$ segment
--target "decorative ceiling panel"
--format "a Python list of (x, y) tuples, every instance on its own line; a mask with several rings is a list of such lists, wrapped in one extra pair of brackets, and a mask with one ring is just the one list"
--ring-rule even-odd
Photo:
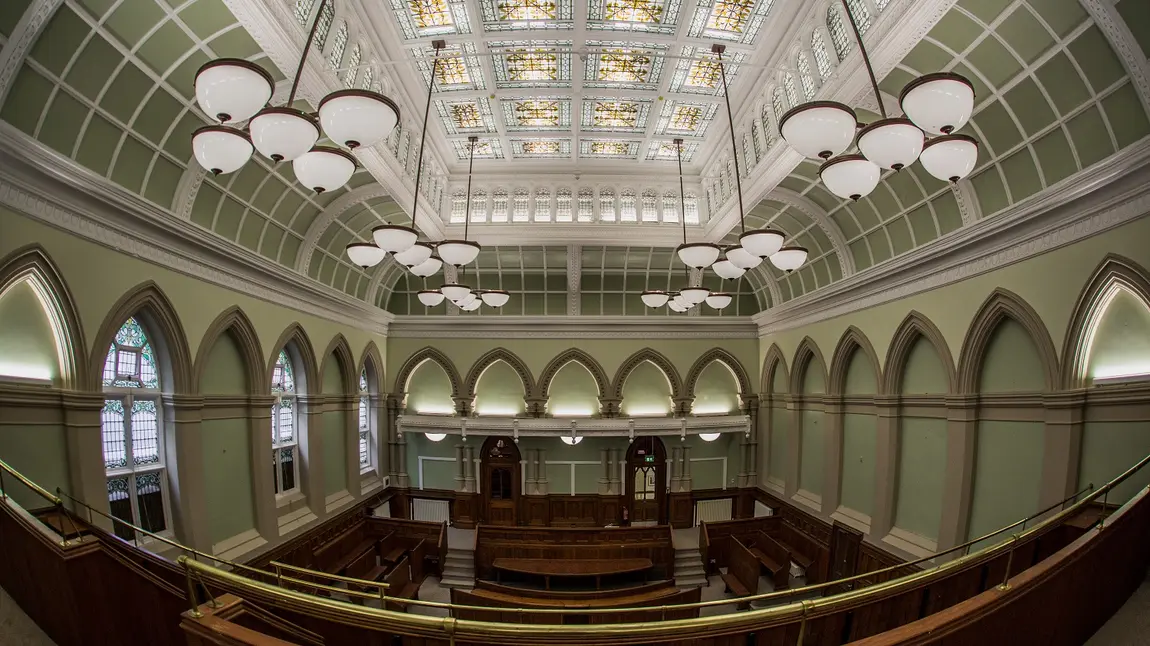
[(573, 0), (480, 0), (484, 32), (498, 32), (528, 30), (548, 30), (571, 29), (573, 25)]
[[(716, 56), (707, 48), (690, 45), (682, 46), (670, 83), (670, 91), (683, 93), (716, 96), (722, 96), (723, 90), (720, 67)], [(739, 64), (746, 59), (746, 55), (740, 52), (724, 54), (724, 60), (728, 85), (731, 85), (739, 70)]]
[(585, 57), (583, 86), (593, 88), (613, 88), (631, 90), (658, 90), (667, 46), (630, 42), (621, 42), (589, 40), (586, 45), (591, 52)]
[(658, 135), (670, 135), (684, 137), (703, 137), (708, 127), (718, 111), (718, 104), (703, 102), (688, 102), (676, 100), (664, 101), (654, 132)]
[(572, 79), (571, 72), (571, 41), (493, 41), (487, 44), (492, 53), (492, 65), (494, 70), (496, 87), (500, 89), (517, 88), (570, 88)]
[(588, 28), (596, 30), (615, 30), (633, 33), (675, 34), (677, 30), (681, 0), (590, 0), (588, 4)]
[(580, 126), (582, 131), (597, 132), (614, 132), (644, 134), (650, 109), (650, 101), (629, 101), (606, 97), (588, 97), (583, 100)]
[(460, 34), (468, 34), (472, 31), (464, 0), (391, 0), (392, 7), (401, 31), (406, 39), (411, 39)]
[(438, 65), (435, 64), (436, 52), (430, 45), (411, 48), (411, 53), (422, 76), (424, 83), (430, 83), (432, 68), (436, 68), (435, 89), (438, 93), (459, 90), (483, 90), (487, 87), (475, 44), (466, 41), (461, 44), (451, 44), (439, 53)]
[[(649, 145), (645, 159), (651, 161), (677, 161), (678, 157), (678, 153), (677, 148), (673, 141), (654, 141)], [(685, 163), (691, 162), (698, 148), (698, 144), (694, 142), (685, 142), (682, 147), (682, 161)]]
[(627, 140), (587, 138), (580, 139), (579, 154), (581, 158), (633, 159), (637, 157), (640, 141)]
[(568, 130), (571, 125), (571, 102), (568, 96), (531, 96), (529, 97), (502, 99), (503, 122), (508, 132), (519, 132)]
[(480, 98), (457, 101), (436, 100), (435, 105), (445, 129), (450, 134), (485, 134), (498, 132), (489, 102), (485, 96)]
[(530, 138), (532, 139), (511, 139), (512, 155), (517, 158), (542, 159), (569, 158), (571, 154), (571, 139)]
[[(475, 145), (474, 156), (475, 159), (503, 159), (504, 155), (502, 149), (499, 139), (493, 138), (480, 138)], [(456, 139), (451, 142), (457, 157), (460, 161), (466, 161), (471, 157), (470, 144), (467, 140)]]
[(704, 39), (718, 39), (746, 44), (750, 44), (754, 41), (770, 10), (773, 0), (699, 0), (696, 6), (696, 11), (688, 31), (690, 37)]

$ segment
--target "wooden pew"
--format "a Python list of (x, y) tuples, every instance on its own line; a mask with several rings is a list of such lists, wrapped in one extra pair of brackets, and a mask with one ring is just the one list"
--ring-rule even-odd
[[(418, 599), (419, 582), (411, 581), (409, 560), (405, 556), (394, 566), (384, 580), (388, 585), (386, 594), (389, 598), (408, 599)], [(408, 603), (388, 599), (385, 609), (406, 612)]]
[(674, 577), (674, 549), (670, 526), (626, 528), (576, 529), (554, 528), (509, 528), (480, 525), (476, 531), (475, 565), (477, 578), (495, 579), (493, 563), (496, 558), (538, 558), (562, 560), (575, 559), (607, 559), (648, 558), (652, 563), (652, 579), (670, 579)]
[[(538, 599), (556, 599), (581, 600), (623, 597), (663, 589), (674, 587), (674, 582), (670, 580), (663, 580), (639, 585), (601, 590), (585, 591), (541, 590), (533, 589), (529, 591), (531, 596)], [(523, 594), (527, 592), (522, 588), (516, 587), (483, 580), (476, 580), (475, 590), (488, 590), (510, 594)]]
[(791, 559), (801, 567), (808, 572), (808, 583), (812, 573), (810, 569), (820, 555), (820, 551), (825, 551), (825, 548), (812, 538), (789, 524), (783, 523), (776, 537), (777, 542), (784, 548), (791, 553)]
[(789, 585), (791, 561), (792, 553), (764, 532), (759, 532), (757, 537), (748, 549), (758, 560), (762, 568), (770, 573), (776, 591), (786, 589)]
[[(757, 593), (759, 580), (760, 562), (738, 538), (732, 538), (730, 547), (727, 572), (720, 574), (728, 591), (740, 597), (749, 596)], [(750, 604), (740, 604), (740, 608), (747, 608)]]
[[(673, 586), (620, 598), (579, 600), (549, 599), (531, 596), (534, 591), (519, 590), (519, 594), (509, 594), (481, 588), (470, 591), (452, 589), (451, 596), (452, 604), (490, 607), (479, 609), (453, 609), (455, 618), (508, 623), (566, 624), (593, 624), (641, 622), (698, 617), (698, 608), (691, 608), (668, 611), (645, 608), (649, 606), (677, 605), (698, 602), (700, 598), (700, 589), (679, 590)], [(574, 611), (568, 614), (531, 612), (540, 609), (568, 609)], [(595, 612), (608, 608), (634, 608), (633, 612), (615, 613)]]

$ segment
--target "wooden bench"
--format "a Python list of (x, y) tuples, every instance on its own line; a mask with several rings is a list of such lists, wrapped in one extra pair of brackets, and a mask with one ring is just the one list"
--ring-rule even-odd
[(551, 578), (594, 578), (597, 590), (601, 588), (602, 577), (638, 573), (646, 574), (652, 568), (652, 560), (645, 558), (604, 559), (567, 559), (563, 560), (532, 558), (496, 558), (492, 564), (498, 578), (501, 572), (508, 572), (543, 577), (545, 589), (550, 590)]
[(324, 570), (331, 574), (343, 574), (352, 564), (357, 562), (370, 552), (374, 552), (377, 543), (373, 537), (362, 541), (354, 546), (351, 551), (347, 552)]
[(758, 560), (762, 568), (769, 572), (776, 590), (786, 589), (789, 585), (789, 581), (791, 562), (791, 552), (784, 547), (764, 532), (759, 532), (752, 545), (749, 549)]
[[(674, 580), (662, 580), (648, 583), (608, 589), (591, 591), (541, 590), (534, 589), (529, 591), (532, 598), (539, 599), (573, 600), (610, 599), (631, 596), (674, 587)], [(488, 590), (506, 594), (519, 595), (528, 593), (522, 588), (504, 585), (480, 579), (475, 581), (475, 590)]]
[(393, 567), (384, 580), (388, 585), (386, 595), (389, 599), (385, 609), (406, 612), (408, 604), (398, 599), (418, 599), (419, 582), (411, 581), (409, 562), (405, 556)]
[[(759, 580), (760, 562), (740, 540), (732, 536), (730, 545), (727, 572), (721, 575), (727, 591), (739, 597), (749, 596), (757, 593)], [(749, 603), (739, 603), (739, 609), (745, 609), (749, 607)]]
[(779, 545), (790, 552), (792, 560), (806, 571), (810, 570), (818, 553), (819, 545), (810, 537), (788, 524), (783, 524), (779, 535), (776, 539)]

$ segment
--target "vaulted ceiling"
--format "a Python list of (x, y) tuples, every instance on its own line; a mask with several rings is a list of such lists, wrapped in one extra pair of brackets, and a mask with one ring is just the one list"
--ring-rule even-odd
[[(301, 86), (299, 107), (310, 109), (328, 91), (351, 86), (375, 88), (398, 100), (404, 118), (387, 142), (359, 154), (362, 166), (346, 188), (318, 196), (297, 183), (291, 168), (258, 157), (237, 173), (212, 178), (193, 162), (189, 134), (207, 121), (194, 103), (193, 77), (200, 65), (216, 57), (239, 57), (258, 63), (277, 79), (276, 101), (284, 100), (315, 0), (63, 0), (30, 45), (23, 38), (28, 14), (54, 2), (7, 0), (0, 4), (0, 45), (21, 64), (0, 77), (0, 132), (6, 141), (29, 140), (75, 163), (74, 171), (95, 177), (166, 217), (185, 219), (279, 267), (399, 314), (434, 314), (414, 298), (415, 291), (442, 283), (442, 274), (423, 281), (390, 262), (366, 272), (349, 264), (342, 249), (382, 222), (409, 224), (422, 112), (434, 38), (445, 38), (454, 53), (434, 92), (420, 211), (414, 222), (430, 240), (461, 236), (464, 219), (486, 249), (467, 274), (479, 287), (508, 289), (516, 296), (499, 314), (651, 314), (636, 297), (642, 289), (676, 289), (690, 279), (671, 251), (684, 235), (675, 169), (665, 145), (674, 135), (687, 137), (688, 238), (733, 241), (739, 233), (729, 130), (708, 51), (712, 42), (724, 42), (737, 66), (729, 80), (749, 228), (771, 224), (811, 251), (808, 265), (788, 275), (765, 265), (722, 287), (740, 295), (724, 315), (746, 315), (801, 297), (903, 255), (976, 222), (1029, 207), (1067, 182), (1115, 159), (1149, 134), (1150, 6), (1142, 0), (850, 0), (876, 61), (886, 107), (895, 111), (901, 86), (920, 74), (951, 69), (971, 79), (977, 90), (976, 114), (965, 130), (982, 143), (977, 171), (955, 188), (933, 179), (917, 166), (885, 176), (874, 194), (855, 203), (834, 198), (818, 181), (816, 164), (799, 158), (778, 136), (777, 118), (795, 102), (834, 97), (860, 107), (860, 121), (872, 121), (877, 105), (859, 81), (863, 61), (843, 30), (838, 1), (516, 0), (337, 0)], [(476, 162), (475, 198), (469, 215), (461, 209), (467, 135), (476, 133), (487, 147)], [(718, 289), (718, 278), (706, 271), (703, 284)]]

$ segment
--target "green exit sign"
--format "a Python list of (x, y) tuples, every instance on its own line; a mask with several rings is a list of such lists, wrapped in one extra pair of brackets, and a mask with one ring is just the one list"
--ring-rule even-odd
[(645, 462), (649, 463), (653, 463), (655, 460), (655, 456), (651, 455), (647, 455), (646, 457), (645, 455)]

